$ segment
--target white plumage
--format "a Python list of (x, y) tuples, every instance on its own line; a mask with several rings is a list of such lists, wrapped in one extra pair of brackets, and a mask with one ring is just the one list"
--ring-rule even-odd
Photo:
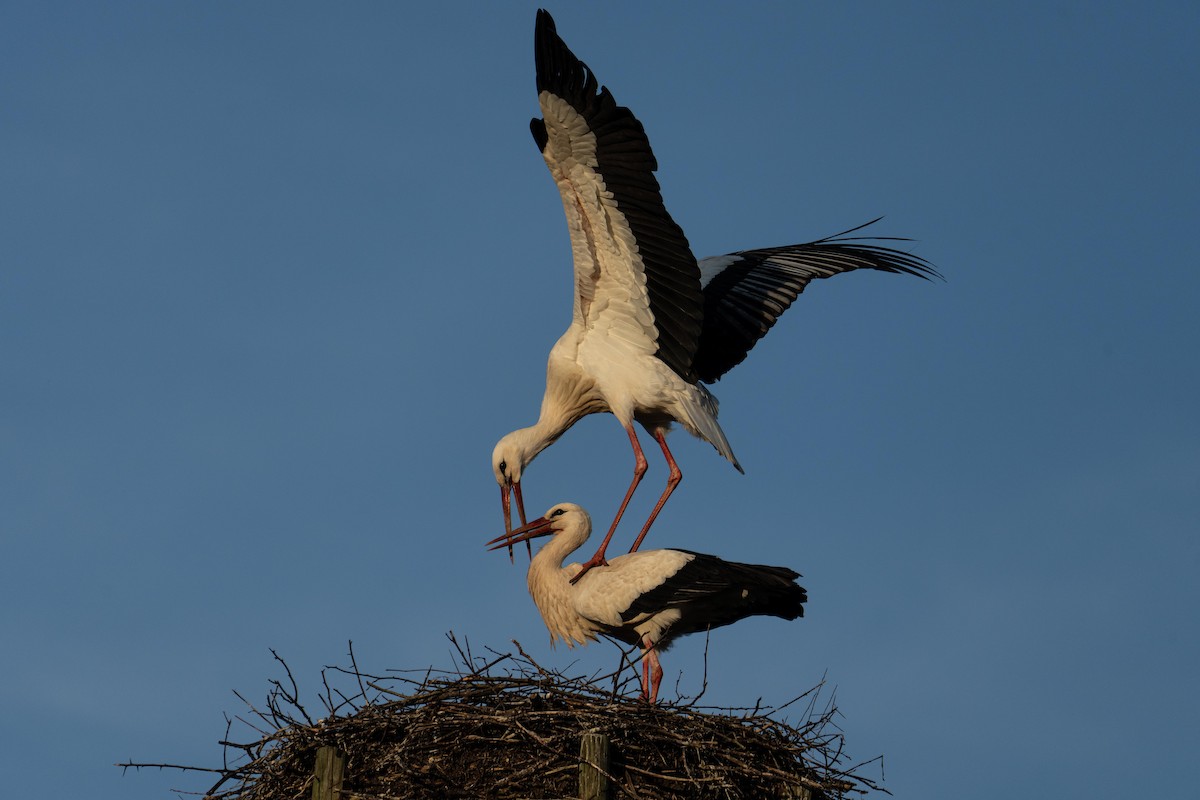
[(535, 30), (535, 58), (541, 117), (533, 120), (530, 128), (562, 197), (574, 257), (574, 312), (571, 324), (549, 353), (545, 391), (538, 422), (502, 437), (493, 451), (493, 470), (500, 489), (507, 531), (512, 528), (510, 495), (516, 499), (522, 523), (526, 522), (519, 482), (528, 463), (585, 415), (607, 411), (615, 415), (627, 433), (635, 456), (634, 476), (601, 546), (579, 573), (604, 563), (609, 541), (648, 466), (632, 422), (637, 421), (658, 441), (670, 471), (664, 491), (630, 549), (635, 552), (682, 476), (664, 437), (673, 421), (712, 445), (741, 472), (741, 468), (717, 419), (717, 401), (701, 382), (714, 382), (743, 358), (811, 280), (862, 268), (922, 276), (937, 275), (923, 259), (844, 234), (805, 244), (738, 252), (697, 262), (682, 231), (666, 211), (654, 173), (657, 164), (641, 124), (627, 108), (621, 107), (557, 35), (551, 15), (539, 10)]
[(489, 542), (493, 550), (543, 536), (554, 536), (532, 559), (528, 573), (529, 591), (551, 635), (551, 641), (562, 640), (570, 647), (607, 635), (642, 649), (642, 696), (654, 703), (662, 673), (658, 655), (677, 636), (723, 626), (754, 615), (771, 615), (790, 620), (802, 616), (807, 592), (793, 581), (800, 575), (789, 568), (728, 562), (712, 556), (682, 550), (664, 549), (637, 552), (613, 558), (607, 565), (594, 568), (576, 584), (584, 566), (576, 562), (563, 567), (564, 560), (591, 536), (591, 517), (579, 505), (564, 503), (552, 507), (546, 515)]

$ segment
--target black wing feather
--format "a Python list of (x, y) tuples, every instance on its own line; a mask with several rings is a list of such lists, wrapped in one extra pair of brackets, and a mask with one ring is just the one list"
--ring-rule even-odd
[[(585, 119), (596, 138), (598, 170), (633, 232), (643, 262), (650, 305), (658, 333), (657, 355), (687, 382), (697, 381), (692, 362), (700, 338), (704, 300), (701, 290), (699, 270), (685, 235), (666, 210), (654, 172), (658, 167), (643, 127), (627, 107), (618, 106), (608, 88), (600, 87), (593, 72), (569, 50), (557, 33), (549, 12), (538, 10), (535, 28), (535, 56), (538, 92), (547, 91), (565, 100)], [(536, 118), (531, 125), (535, 141), (543, 151), (547, 142), (544, 121)]]
[(707, 383), (716, 381), (745, 358), (754, 345), (763, 337), (812, 280), (861, 269), (867, 269), (911, 275), (927, 279), (942, 276), (923, 258), (877, 243), (881, 241), (909, 241), (905, 239), (846, 236), (864, 226), (810, 243), (735, 252), (725, 257), (733, 260), (704, 285), (704, 322), (693, 366), (700, 380)]
[(681, 617), (670, 630), (671, 637), (727, 625), (750, 616), (769, 615), (791, 620), (803, 616), (807, 594), (805, 589), (795, 583), (798, 573), (786, 567), (747, 564), (725, 561), (717, 557), (683, 550), (693, 556), (681, 569), (654, 589), (640, 596), (621, 616), (626, 623), (642, 614), (652, 614), (675, 608), (681, 610)]

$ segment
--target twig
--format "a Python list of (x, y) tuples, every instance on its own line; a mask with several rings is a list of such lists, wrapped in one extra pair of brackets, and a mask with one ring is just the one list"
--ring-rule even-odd
[(130, 761), (113, 764), (122, 768), (123, 773), (129, 769), (133, 769), (136, 771), (143, 769), (170, 769), (182, 771), (208, 772), (211, 773), (222, 773), (227, 770), (222, 769), (180, 765), (167, 763), (142, 763)]

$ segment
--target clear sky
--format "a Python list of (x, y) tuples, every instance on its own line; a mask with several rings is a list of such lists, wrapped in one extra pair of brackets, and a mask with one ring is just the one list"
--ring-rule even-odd
[[(482, 544), (503, 529), (489, 455), (499, 436), (536, 419), (548, 349), (570, 320), (571, 260), (560, 201), (527, 129), (534, 113), (533, 4), (2, 3), (0, 8), (0, 732), (7, 790), (16, 797), (159, 798), (209, 786), (207, 776), (119, 772), (124, 759), (219, 766), (225, 717), (265, 695), (276, 649), (314, 699), (322, 664), (345, 664), (348, 639), (368, 671), (452, 666), (446, 634), (503, 650), (514, 637), (546, 665), (584, 673), (616, 665), (612, 645), (553, 651), (517, 567)], [(745, 477), (685, 432), (671, 439), (685, 478), (647, 542), (799, 569), (812, 599), (803, 621), (751, 620), (712, 635), (706, 701), (723, 705), (785, 702), (825, 677), (835, 687), (852, 756), (885, 755), (886, 786), (904, 797), (1100, 796), (1122, 788), (1176, 796), (1193, 783), (1199, 732), (1200, 417), (1197, 102), (1200, 14), (1195, 3), (644, 3), (550, 4), (563, 38), (647, 127), (666, 201), (699, 256), (815, 239), (886, 214), (878, 234), (910, 236), (948, 282), (859, 273), (814, 284), (743, 364), (714, 387)], [(629, 443), (610, 415), (579, 423), (526, 472), (530, 512), (570, 499), (609, 520), (631, 475)], [(666, 696), (700, 687), (703, 641), (683, 642), (664, 656)], [(656, 452), (629, 519), (644, 519), (666, 476)]]

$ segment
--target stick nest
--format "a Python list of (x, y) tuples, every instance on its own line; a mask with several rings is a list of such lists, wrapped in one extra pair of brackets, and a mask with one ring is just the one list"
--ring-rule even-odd
[[(310, 797), (317, 749), (333, 745), (345, 758), (342, 800), (445, 798), (568, 798), (577, 796), (581, 734), (596, 731), (609, 737), (611, 798), (844, 798), (882, 789), (859, 771), (878, 759), (847, 766), (832, 700), (817, 708), (823, 683), (781, 706), (725, 709), (698, 706), (695, 699), (652, 706), (624, 694), (635, 683), (629, 663), (608, 676), (572, 677), (541, 667), (514, 642), (517, 652), (478, 658), (449, 635), (458, 652), (454, 671), (369, 675), (359, 670), (351, 648), (349, 668), (327, 667), (322, 672), (324, 717), (314, 721), (302, 703), (288, 665), (275, 655), (287, 675), (284, 681), (272, 680), (264, 711), (238, 696), (250, 713), (228, 719), (222, 768), (128, 762), (123, 768), (153, 767), (218, 773), (220, 779), (203, 796), (215, 800), (278, 800)], [(237, 744), (230, 735), (235, 724), (252, 732), (252, 741)], [(802, 708), (800, 723), (787, 724), (779, 714), (788, 707)], [(331, 686), (330, 678), (352, 685), (347, 692)]]

